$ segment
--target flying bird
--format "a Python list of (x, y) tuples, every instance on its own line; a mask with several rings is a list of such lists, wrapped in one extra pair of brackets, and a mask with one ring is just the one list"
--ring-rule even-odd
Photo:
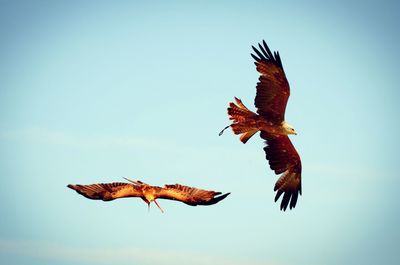
[(138, 181), (133, 181), (126, 178), (125, 179), (132, 183), (113, 182), (115, 183), (105, 183), (86, 185), (75, 185), (69, 184), (67, 187), (72, 189), (87, 198), (97, 200), (110, 201), (116, 199), (130, 197), (139, 197), (147, 203), (148, 207), (150, 207), (150, 203), (154, 201), (154, 202), (161, 211), (164, 212), (156, 200), (157, 198), (180, 201), (191, 206), (204, 205), (212, 205), (217, 203), (227, 197), (231, 193), (228, 193), (221, 195), (221, 192), (210, 191), (182, 185), (178, 184), (170, 185), (166, 185), (163, 187), (154, 186)]
[(253, 135), (259, 131), (261, 138), (265, 140), (265, 145), (264, 150), (271, 169), (278, 175), (281, 174), (274, 187), (274, 191), (276, 191), (275, 202), (284, 194), (281, 202), (280, 209), (285, 211), (289, 205), (292, 210), (296, 205), (299, 193), (301, 196), (301, 162), (300, 157), (288, 136), (291, 134), (297, 134), (294, 128), (285, 121), (285, 111), (290, 92), (290, 87), (283, 68), (279, 52), (272, 53), (264, 40), (262, 44), (258, 44), (259, 49), (253, 46), (252, 47), (255, 53), (251, 55), (255, 61), (256, 69), (260, 74), (259, 81), (256, 86), (256, 95), (254, 103), (257, 109), (257, 113), (252, 112), (243, 104), (241, 100), (235, 97), (235, 103), (230, 101), (228, 111), (229, 119), (234, 121), (232, 124), (224, 128), (220, 133), (221, 136), (225, 129), (231, 127), (234, 133), (240, 136), (240, 141), (245, 144)]

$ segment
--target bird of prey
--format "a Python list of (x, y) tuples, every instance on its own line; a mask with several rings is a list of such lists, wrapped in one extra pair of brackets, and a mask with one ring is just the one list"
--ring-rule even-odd
[(234, 134), (240, 134), (240, 141), (246, 143), (253, 135), (259, 131), (261, 138), (265, 140), (265, 145), (264, 150), (271, 169), (278, 175), (282, 174), (276, 183), (274, 189), (277, 193), (275, 197), (275, 202), (284, 194), (281, 202), (280, 209), (285, 211), (289, 205), (290, 209), (295, 208), (299, 192), (301, 196), (301, 162), (300, 157), (287, 135), (293, 134), (297, 134), (293, 127), (288, 124), (285, 120), (285, 111), (290, 91), (289, 84), (285, 75), (280, 56), (278, 52), (272, 53), (264, 40), (262, 44), (258, 44), (259, 49), (252, 47), (256, 55), (251, 54), (255, 61), (256, 68), (260, 75), (256, 88), (256, 95), (254, 103), (257, 109), (257, 113), (252, 112), (243, 104), (241, 100), (235, 97), (236, 104), (230, 101), (228, 111), (229, 119), (234, 122), (225, 128), (220, 132), (220, 136), (226, 128), (232, 127)]
[(97, 200), (110, 201), (116, 199), (130, 197), (139, 197), (148, 204), (150, 208), (150, 203), (154, 201), (154, 202), (163, 213), (164, 211), (156, 201), (158, 198), (163, 199), (176, 200), (192, 206), (203, 205), (210, 205), (215, 204), (227, 197), (231, 193), (228, 193), (221, 195), (221, 192), (210, 191), (182, 185), (178, 184), (170, 185), (166, 185), (163, 187), (154, 186), (138, 181), (133, 181), (126, 178), (125, 179), (132, 183), (113, 182), (115, 183), (105, 183), (86, 185), (73, 185), (69, 184), (68, 187), (89, 199)]

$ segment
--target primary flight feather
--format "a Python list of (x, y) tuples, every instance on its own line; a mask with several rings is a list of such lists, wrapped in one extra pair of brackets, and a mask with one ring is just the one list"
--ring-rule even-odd
[(155, 200), (159, 198), (180, 201), (191, 206), (204, 205), (210, 205), (215, 204), (227, 197), (231, 193), (228, 193), (221, 195), (221, 192), (210, 191), (182, 185), (178, 184), (170, 185), (166, 185), (163, 187), (154, 186), (138, 181), (133, 181), (126, 179), (132, 183), (113, 182), (115, 183), (103, 183), (87, 185), (74, 185), (70, 184), (67, 186), (87, 198), (95, 200), (111, 201), (115, 199), (131, 197), (139, 197), (145, 201), (149, 205), (153, 200), (158, 207), (163, 213), (163, 210)]
[(276, 202), (283, 193), (283, 198), (280, 206), (281, 210), (286, 210), (289, 205), (290, 210), (295, 207), (297, 202), (298, 196), (301, 192), (301, 162), (300, 157), (287, 135), (298, 133), (285, 121), (285, 111), (290, 92), (290, 88), (284, 71), (279, 53), (277, 52), (272, 53), (264, 40), (263, 43), (258, 45), (258, 49), (252, 45), (255, 54), (251, 54), (255, 62), (256, 68), (260, 75), (256, 88), (256, 95), (254, 103), (257, 109), (257, 113), (252, 112), (243, 104), (241, 100), (235, 97), (235, 103), (229, 103), (228, 114), (233, 123), (222, 130), (220, 136), (225, 129), (231, 127), (234, 133), (240, 135), (240, 139), (244, 144), (256, 133), (260, 131), (261, 138), (265, 140), (265, 145), (264, 150), (271, 169), (277, 174), (282, 174), (276, 183), (274, 189), (277, 193), (275, 197)]

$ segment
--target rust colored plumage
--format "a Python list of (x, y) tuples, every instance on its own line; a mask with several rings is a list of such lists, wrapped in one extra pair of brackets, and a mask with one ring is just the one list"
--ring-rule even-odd
[(290, 210), (295, 207), (297, 202), (298, 196), (301, 192), (301, 162), (300, 157), (287, 135), (292, 134), (297, 134), (293, 128), (285, 121), (285, 111), (290, 92), (289, 84), (286, 78), (279, 53), (277, 52), (272, 53), (264, 40), (263, 43), (258, 45), (258, 49), (252, 45), (255, 54), (251, 54), (255, 61), (256, 68), (260, 75), (256, 88), (256, 95), (254, 103), (257, 109), (257, 113), (252, 112), (243, 104), (241, 100), (235, 97), (235, 102), (229, 103), (228, 111), (229, 119), (234, 122), (220, 131), (220, 136), (225, 129), (231, 127), (234, 133), (240, 135), (240, 140), (245, 144), (256, 132), (260, 131), (261, 138), (265, 140), (265, 145), (264, 150), (271, 169), (277, 174), (282, 174), (276, 183), (274, 189), (276, 192), (275, 201), (277, 201), (283, 193), (283, 198), (280, 206), (281, 210), (286, 210), (289, 205)]
[(120, 182), (83, 185), (78, 184), (76, 185), (69, 184), (68, 187), (74, 190), (85, 197), (90, 199), (97, 200), (109, 201), (121, 198), (135, 197), (139, 197), (145, 201), (149, 205), (153, 200), (162, 212), (164, 212), (155, 199), (166, 199), (180, 201), (191, 206), (204, 205), (212, 205), (217, 203), (227, 197), (230, 193), (223, 194), (220, 192), (205, 190), (178, 184), (170, 185), (165, 185), (164, 187), (154, 186), (138, 181), (133, 181), (126, 179), (132, 183), (124, 183)]

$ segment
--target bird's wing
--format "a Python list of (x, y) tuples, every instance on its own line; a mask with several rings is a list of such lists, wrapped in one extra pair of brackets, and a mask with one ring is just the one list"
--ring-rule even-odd
[(157, 197), (158, 198), (180, 201), (184, 203), (192, 206), (201, 205), (211, 205), (217, 203), (226, 197), (231, 193), (227, 193), (220, 196), (221, 192), (210, 191), (191, 187), (186, 186), (178, 184), (172, 185), (166, 185), (158, 190)]
[(257, 71), (260, 73), (259, 82), (257, 83), (256, 90), (255, 105), (257, 109), (257, 113), (270, 121), (277, 123), (281, 123), (284, 119), (285, 110), (290, 92), (289, 84), (286, 78), (280, 57), (278, 52), (271, 52), (265, 41), (263, 41), (263, 46), (259, 44), (259, 50), (253, 46), (252, 47), (256, 55), (252, 54), (250, 55), (254, 58)]
[(295, 207), (300, 192), (301, 196), (301, 160), (295, 148), (288, 137), (289, 136), (273, 136), (263, 131), (262, 131), (260, 135), (265, 140), (266, 146), (263, 148), (266, 154), (266, 158), (269, 162), (270, 167), (277, 174), (283, 173), (279, 178), (275, 185), (274, 189), (277, 193), (275, 199), (276, 202), (283, 193), (284, 193), (280, 208), (285, 211), (289, 204), (290, 209)]
[(74, 190), (85, 197), (90, 199), (108, 201), (120, 198), (127, 197), (137, 197), (142, 196), (141, 189), (136, 186), (132, 184), (126, 183), (114, 182), (116, 183), (105, 183), (86, 185), (78, 185), (80, 184), (74, 185), (70, 184), (66, 186)]

